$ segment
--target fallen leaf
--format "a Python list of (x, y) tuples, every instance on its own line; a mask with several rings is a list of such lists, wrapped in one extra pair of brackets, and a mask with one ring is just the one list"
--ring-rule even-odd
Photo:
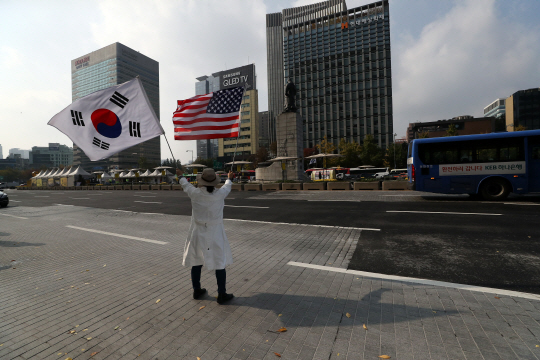
[(86, 271), (89, 271), (89, 269), (86, 269)]
[(127, 318), (125, 319), (128, 320), (131, 318), (129, 317)]
[(97, 354), (99, 352), (95, 352), (91, 353), (91, 356), (93, 356)]
[(199, 357), (197, 357), (197, 360), (201, 360), (201, 358)]
[(346, 313), (346, 315), (349, 319), (351, 317), (350, 313)]
[(80, 326), (81, 325), (77, 325), (75, 326), (76, 328)]
[(278, 330), (276, 331), (280, 332), (285, 332), (288, 330), (284, 327), (282, 327)]
[(61, 353), (56, 354), (58, 355), (62, 355), (64, 353), (59, 352)]
[(159, 299), (155, 302), (158, 303), (162, 300), (160, 299)]
[(89, 329), (85, 329), (82, 331), (87, 331)]
[(183, 321), (185, 321), (186, 320), (184, 316)]
[(116, 330), (120, 327), (118, 326), (117, 326), (113, 329)]
[(278, 357), (282, 357), (280, 356), (282, 355), (276, 352), (273, 353)]
[(70, 332), (69, 330), (69, 334), (71, 334), (75, 333), (75, 330), (71, 330)]
[(64, 360), (71, 360), (73, 359), (69, 357)]
[(102, 266), (105, 267), (106, 267), (106, 263), (105, 265)]
[(89, 283), (84, 283), (87, 284), (91, 284)]
[(11, 262), (17, 261), (15, 260), (11, 260)]
[(381, 355), (377, 357), (380, 357), (378, 358), (384, 359), (388, 359), (392, 358), (388, 355)]
[(278, 317), (281, 317), (282, 315), (283, 314), (279, 314)]
[(364, 324), (363, 323), (363, 327), (366, 331), (368, 329), (366, 325)]
[(199, 309), (199, 311), (205, 308), (207, 306), (201, 306)]
[(500, 297), (495, 296), (496, 299), (500, 299)]
[(93, 339), (91, 338), (93, 337), (89, 337), (85, 339), (90, 340)]
[(84, 352), (85, 350), (86, 349), (82, 349), (80, 350)]
[(540, 347), (540, 345), (536, 345), (536, 347)]

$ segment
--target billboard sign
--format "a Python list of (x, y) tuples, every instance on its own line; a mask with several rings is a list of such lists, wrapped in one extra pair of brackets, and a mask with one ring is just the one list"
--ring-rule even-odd
[(255, 66), (254, 64), (244, 66), (219, 72), (211, 75), (217, 78), (219, 78), (220, 90), (230, 88), (247, 85), (247, 90), (256, 89)]

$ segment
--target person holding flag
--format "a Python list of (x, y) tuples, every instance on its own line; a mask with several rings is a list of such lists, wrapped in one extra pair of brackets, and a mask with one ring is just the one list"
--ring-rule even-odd
[(179, 182), (191, 200), (192, 206), (192, 216), (184, 251), (183, 260), (183, 265), (191, 268), (191, 275), (194, 299), (199, 299), (206, 293), (206, 289), (201, 287), (200, 279), (203, 265), (208, 270), (215, 270), (218, 288), (217, 303), (222, 304), (234, 298), (233, 294), (226, 293), (226, 272), (225, 267), (233, 263), (231, 248), (224, 230), (223, 217), (224, 200), (231, 191), (233, 173), (229, 171), (228, 178), (222, 187), (218, 189), (214, 188), (221, 180), (215, 173), (214, 169), (206, 168), (197, 177), (198, 189), (182, 177)]
[[(214, 169), (206, 168), (201, 175), (197, 175), (197, 184), (207, 189), (196, 188), (184, 178), (180, 178), (181, 185), (192, 201), (192, 217), (184, 252), (183, 266), (191, 266), (191, 273), (193, 289), (193, 297), (198, 300), (206, 293), (206, 289), (202, 288), (200, 282), (201, 270), (204, 265), (209, 270), (215, 270), (218, 287), (217, 303), (222, 304), (231, 300), (235, 296), (226, 293), (226, 276), (225, 267), (233, 263), (231, 250), (224, 230), (223, 217), (224, 200), (231, 191), (233, 174), (229, 171), (228, 178), (223, 187), (216, 190), (215, 187), (221, 180), (215, 173)], [(225, 138), (237, 137), (237, 147), (240, 127), (240, 109), (245, 87), (233, 87), (202, 95), (198, 95), (186, 100), (179, 100), (172, 119), (175, 129), (175, 140), (191, 140)]]

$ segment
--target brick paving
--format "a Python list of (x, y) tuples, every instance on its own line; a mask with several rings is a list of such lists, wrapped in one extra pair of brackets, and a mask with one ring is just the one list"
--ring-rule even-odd
[[(217, 288), (213, 272), (203, 272), (202, 283), (209, 291), (208, 296), (198, 301), (191, 299), (190, 270), (181, 266), (182, 252), (190, 218), (185, 216), (153, 215), (78, 207), (58, 206), (31, 208), (21, 207), (3, 209), (1, 213), (18, 217), (0, 216), (0, 359), (198, 359), (277, 359), (276, 352), (284, 359), (377, 359), (381, 355), (389, 355), (393, 359), (540, 359), (540, 301), (437, 286), (431, 286), (335, 272), (331, 268), (346, 268), (362, 234), (359, 229), (224, 221), (236, 263), (227, 268), (227, 289), (237, 297), (229, 306), (216, 304)], [(69, 225), (167, 242), (163, 245), (70, 229)], [(328, 270), (286, 265), (291, 261), (326, 266)], [(277, 332), (283, 326), (287, 332)]]

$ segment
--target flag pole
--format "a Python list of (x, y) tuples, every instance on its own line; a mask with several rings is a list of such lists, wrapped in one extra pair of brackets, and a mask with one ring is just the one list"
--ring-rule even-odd
[(164, 135), (164, 136), (170, 150), (171, 154), (172, 157), (175, 165), (175, 177), (177, 177), (178, 176), (177, 171), (177, 163), (174, 157), (172, 150), (168, 141), (165, 134)]
[[(231, 167), (231, 172), (234, 168), (234, 165), (235, 157), (237, 150), (238, 144), (241, 128), (241, 107), (239, 111), (240, 112), (239, 117), (240, 122), (238, 132), (237, 140), (234, 153), (233, 154), (233, 159)], [(244, 83), (244, 90), (242, 98), (244, 96), (247, 89), (247, 83)]]

